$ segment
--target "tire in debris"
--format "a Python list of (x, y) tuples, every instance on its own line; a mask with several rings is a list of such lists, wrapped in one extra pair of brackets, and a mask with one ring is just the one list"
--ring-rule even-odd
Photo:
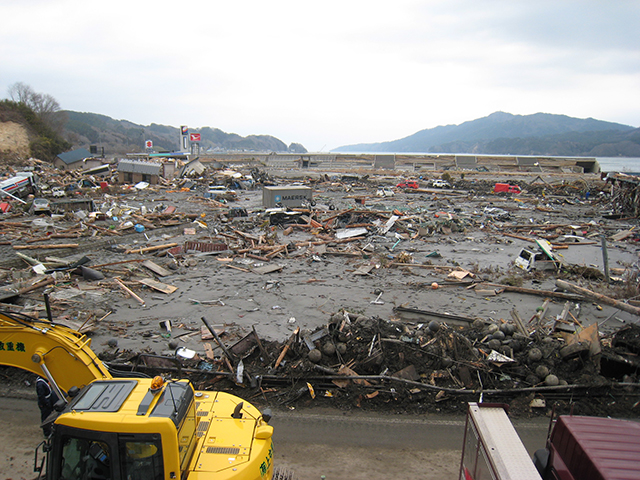
[(515, 333), (516, 329), (515, 325), (505, 323), (500, 325), (500, 331), (504, 333), (506, 335), (511, 335)]
[(530, 362), (534, 362), (538, 361), (542, 359), (542, 353), (540, 349), (534, 347), (529, 350), (528, 354), (528, 358)]
[(549, 374), (550, 373), (548, 367), (547, 367), (543, 365), (539, 365), (536, 369), (535, 372), (537, 376), (541, 379), (545, 379)]
[(311, 350), (308, 355), (309, 360), (314, 363), (316, 363), (320, 362), (322, 358), (322, 354), (318, 348)]
[(545, 384), (548, 386), (555, 386), (559, 385), (560, 382), (557, 376), (550, 374), (545, 379)]
[(323, 353), (329, 356), (333, 356), (335, 354), (336, 350), (335, 346), (331, 343), (326, 343), (322, 348)]
[(499, 331), (494, 332), (492, 335), (492, 339), (498, 340), (500, 341), (504, 340), (506, 336), (504, 332), (499, 330)]

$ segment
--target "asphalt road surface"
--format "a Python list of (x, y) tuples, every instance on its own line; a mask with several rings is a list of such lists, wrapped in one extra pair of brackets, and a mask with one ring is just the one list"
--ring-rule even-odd
[[(330, 480), (390, 479), (455, 480), (458, 474), (464, 423), (464, 417), (385, 415), (312, 409), (304, 411), (293, 410), (274, 413), (271, 423), (274, 427), (275, 464), (294, 472), (297, 480), (325, 479)], [(43, 438), (39, 426), (39, 411), (35, 400), (0, 397), (0, 428), (3, 433), (0, 437), (0, 479), (29, 480), (33, 478), (34, 449)], [(522, 422), (514, 421), (517, 430), (530, 453), (543, 446), (549, 421), (542, 418)]]

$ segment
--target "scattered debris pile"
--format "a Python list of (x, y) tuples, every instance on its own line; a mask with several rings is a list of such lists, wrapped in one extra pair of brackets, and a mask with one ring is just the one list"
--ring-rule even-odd
[(201, 331), (203, 338), (216, 341), (205, 346), (207, 358), (199, 358), (195, 352), (178, 346), (175, 357), (140, 363), (145, 354), (114, 351), (103, 358), (115, 369), (128, 369), (145, 364), (146, 371), (180, 373), (189, 377), (202, 389), (224, 389), (255, 402), (283, 406), (330, 406), (346, 409), (357, 408), (422, 413), (432, 411), (464, 411), (465, 402), (475, 400), (511, 402), (523, 414), (546, 412), (546, 407), (572, 402), (575, 413), (623, 412), (625, 416), (637, 416), (640, 393), (638, 378), (640, 343), (640, 326), (628, 325), (610, 335), (600, 337), (596, 324), (570, 333), (559, 328), (541, 326), (538, 316), (527, 329), (517, 322), (488, 323), (477, 319), (467, 327), (458, 327), (434, 320), (426, 324), (376, 318), (341, 311), (332, 315), (326, 325), (311, 332), (297, 330), (283, 343), (261, 341), (255, 330), (231, 344), (225, 331), (208, 326)]

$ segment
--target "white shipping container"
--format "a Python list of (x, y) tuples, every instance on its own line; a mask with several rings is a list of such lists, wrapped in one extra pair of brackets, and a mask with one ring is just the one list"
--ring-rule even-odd
[(301, 207), (305, 203), (312, 203), (312, 190), (310, 187), (300, 186), (265, 186), (263, 189), (263, 206), (266, 208), (273, 208), (280, 205), (287, 207)]

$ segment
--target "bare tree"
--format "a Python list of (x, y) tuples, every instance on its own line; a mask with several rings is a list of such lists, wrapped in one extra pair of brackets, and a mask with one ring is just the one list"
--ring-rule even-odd
[(31, 98), (35, 93), (31, 87), (27, 85), (22, 82), (17, 82), (8, 87), (8, 91), (10, 98), (14, 101), (18, 103), (23, 103), (26, 105), (30, 106), (30, 102)]
[(10, 86), (8, 90), (9, 95), (14, 102), (22, 103), (32, 109), (45, 125), (60, 134), (66, 121), (66, 115), (62, 112), (59, 104), (55, 98), (48, 94), (44, 94), (35, 92), (32, 87), (21, 82), (17, 82)]

